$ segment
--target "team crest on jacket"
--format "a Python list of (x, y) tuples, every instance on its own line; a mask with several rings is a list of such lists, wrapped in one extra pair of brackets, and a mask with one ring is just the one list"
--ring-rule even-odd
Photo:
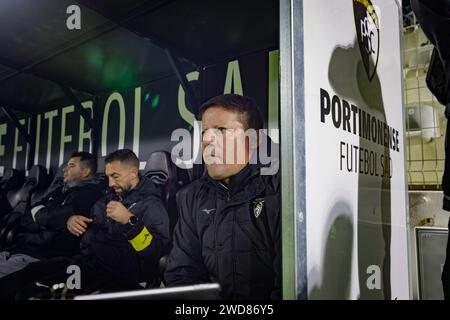
[(380, 28), (379, 19), (374, 7), (370, 0), (353, 0), (353, 6), (354, 16), (357, 38), (364, 67), (370, 81), (372, 80), (376, 72), (379, 54), (380, 36)]
[(253, 203), (254, 214), (255, 218), (258, 218), (260, 215), (263, 209), (264, 203), (264, 198), (258, 198), (254, 200)]

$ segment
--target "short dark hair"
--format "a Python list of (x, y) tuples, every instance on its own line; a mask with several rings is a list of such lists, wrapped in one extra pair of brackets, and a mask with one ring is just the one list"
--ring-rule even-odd
[(105, 165), (114, 161), (119, 161), (123, 163), (126, 163), (135, 167), (139, 170), (139, 160), (136, 155), (132, 150), (126, 149), (122, 149), (114, 151), (105, 157)]
[(246, 129), (253, 129), (258, 130), (263, 128), (263, 122), (261, 114), (258, 106), (254, 99), (249, 97), (235, 94), (222, 94), (214, 97), (205, 102), (200, 108), (198, 115), (198, 119), (200, 120), (205, 111), (211, 107), (216, 106), (221, 107), (232, 112), (236, 112), (241, 114), (241, 121), (245, 128)]
[(80, 159), (80, 163), (85, 167), (89, 168), (91, 172), (91, 175), (95, 174), (97, 170), (97, 161), (96, 157), (92, 154), (88, 152), (84, 151), (80, 151), (78, 152), (73, 152), (70, 157), (72, 158), (77, 157), (81, 158)]

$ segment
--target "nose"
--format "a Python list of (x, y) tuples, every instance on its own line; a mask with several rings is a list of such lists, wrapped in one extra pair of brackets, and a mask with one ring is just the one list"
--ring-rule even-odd
[(111, 188), (115, 186), (115, 183), (113, 179), (109, 178), (108, 181), (108, 186)]
[(202, 141), (202, 145), (203, 149), (206, 147), (212, 142), (211, 139), (203, 139)]
[(209, 131), (211, 130), (209, 130), (205, 131), (202, 135), (202, 143), (206, 145), (209, 144), (212, 138), (212, 136), (210, 132)]
[(217, 132), (219, 131), (216, 129), (209, 129), (205, 131), (202, 138), (202, 142), (203, 148), (213, 143), (217, 143), (218, 137)]

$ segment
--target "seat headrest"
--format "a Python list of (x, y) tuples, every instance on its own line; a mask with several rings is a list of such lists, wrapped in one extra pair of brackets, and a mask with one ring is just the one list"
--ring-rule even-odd
[(50, 185), (49, 190), (53, 190), (54, 188), (54, 187), (58, 186), (63, 183), (64, 176), (64, 172), (63, 170), (66, 164), (64, 162), (56, 171), (53, 180)]
[(2, 179), (0, 183), (1, 187), (5, 189), (13, 189), (17, 188), (24, 183), (24, 173), (25, 172), (10, 168), (6, 168)]
[(54, 177), (54, 179), (56, 179), (60, 178), (64, 176), (64, 169), (66, 165), (66, 163), (62, 164), (56, 171)]
[(144, 175), (152, 180), (156, 183), (163, 184), (170, 180), (174, 179), (176, 174), (176, 169), (174, 164), (172, 163), (170, 153), (163, 151), (157, 151), (152, 153), (147, 161), (146, 165), (144, 169)]
[(97, 174), (99, 174), (101, 175), (105, 173), (105, 158), (107, 157), (99, 157), (97, 163)]
[(6, 168), (4, 171), (3, 178), (2, 176), (2, 181), (4, 181), (8, 180), (14, 176), (16, 174), (17, 170), (10, 168)]
[(33, 165), (30, 170), (28, 175), (25, 181), (26, 183), (30, 183), (31, 182), (36, 184), (36, 186), (43, 186), (48, 185), (48, 182), (49, 178), (47, 172), (47, 171), (43, 166), (39, 165)]

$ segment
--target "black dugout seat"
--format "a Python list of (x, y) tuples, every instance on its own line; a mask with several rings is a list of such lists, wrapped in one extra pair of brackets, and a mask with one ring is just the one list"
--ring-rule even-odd
[(13, 243), (20, 230), (20, 218), (30, 207), (31, 196), (36, 190), (47, 187), (49, 183), (49, 177), (45, 168), (39, 165), (34, 165), (30, 170), (28, 175), (26, 178), (24, 183), (20, 189), (8, 192), (7, 196), (12, 208), (11, 212), (3, 217), (0, 227), (0, 247), (7, 247)]
[(106, 194), (108, 186), (108, 179), (105, 173), (105, 158), (107, 157), (99, 157), (97, 163), (97, 172), (95, 176), (95, 177), (99, 182), (103, 188), (105, 193)]
[(29, 207), (31, 195), (37, 190), (47, 187), (49, 183), (49, 177), (46, 169), (42, 166), (38, 165), (34, 165), (30, 170), (28, 175), (25, 180), (25, 182), (20, 189), (16, 191), (12, 191), (8, 193), (8, 199), (12, 207), (14, 212), (23, 213)]
[(36, 203), (40, 201), (46, 197), (49, 194), (64, 184), (64, 172), (63, 170), (66, 164), (62, 164), (57, 170), (49, 187), (47, 188), (43, 188), (39, 189), (32, 193), (31, 198), (31, 203), (30, 208), (34, 207)]
[(167, 211), (168, 211), (170, 222), (170, 235), (172, 235), (173, 229), (178, 219), (178, 214), (175, 199), (176, 193), (180, 186), (177, 177), (177, 168), (171, 160), (170, 152), (162, 151), (157, 151), (152, 153), (147, 161), (143, 174), (151, 180), (157, 185), (161, 187), (162, 195), (162, 199)]
[(97, 163), (97, 175), (105, 175), (105, 158), (107, 157), (103, 156), (105, 157), (99, 157)]
[(164, 282), (163, 274), (166, 268), (169, 252), (172, 246), (172, 237), (174, 228), (178, 220), (179, 214), (177, 210), (176, 199), (176, 195), (179, 189), (190, 182), (187, 170), (180, 169), (172, 162), (170, 153), (165, 151), (156, 151), (151, 154), (144, 170), (144, 175), (161, 187), (162, 195), (162, 199), (169, 216), (170, 226), (170, 244), (165, 255), (160, 260), (159, 266), (160, 278)]
[(7, 197), (7, 193), (12, 190), (17, 189), (24, 183), (25, 176), (23, 171), (18, 170), (10, 168), (6, 168), (2, 179), (0, 182), (0, 217), (10, 212), (12, 209)]

